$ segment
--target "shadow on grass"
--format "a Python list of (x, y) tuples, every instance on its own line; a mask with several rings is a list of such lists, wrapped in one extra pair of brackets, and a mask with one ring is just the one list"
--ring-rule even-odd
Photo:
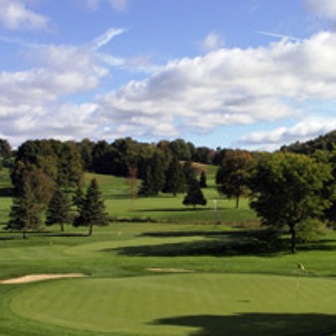
[[(162, 244), (139, 246), (127, 246), (114, 249), (105, 249), (103, 252), (117, 251), (120, 255), (133, 256), (153, 256), (158, 257), (193, 256), (256, 256), (273, 257), (282, 254), (290, 254), (290, 237), (276, 237), (272, 231), (262, 229), (260, 230), (248, 230), (226, 231), (219, 232), (213, 231), (191, 231), (187, 232), (183, 231), (167, 232), (151, 232), (142, 234), (142, 236), (157, 237), (205, 237), (202, 240), (173, 243), (165, 243), (162, 238)], [(304, 251), (308, 250), (313, 251), (336, 251), (336, 243), (332, 240), (326, 240), (316, 243), (304, 244), (298, 244), (298, 251)]]
[(190, 336), (231, 336), (235, 335), (243, 336), (260, 335), (285, 336), (283, 335), (292, 336), (327, 336), (336, 335), (336, 316), (323, 314), (281, 314), (259, 313), (243, 313), (231, 316), (201, 315), (166, 318), (154, 321), (150, 324), (157, 325), (186, 326), (200, 329), (190, 334)]
[(61, 232), (57, 233), (42, 233), (38, 234), (38, 236), (53, 237), (65, 237), (63, 238), (72, 237), (87, 237), (87, 233), (74, 233), (68, 232), (70, 233), (64, 232)]
[(273, 240), (269, 239), (269, 232), (266, 230), (255, 230), (247, 231), (215, 232), (203, 232), (199, 231), (189, 232), (181, 232), (151, 233), (146, 235), (161, 236), (174, 236), (178, 237), (197, 236), (202, 236), (208, 239), (193, 241), (189, 241), (177, 243), (164, 243), (156, 245), (134, 246), (128, 246), (115, 249), (106, 249), (102, 252), (109, 252), (117, 250), (120, 255), (135, 256), (159, 256), (163, 257), (182, 256), (225, 256), (248, 255), (256, 255), (271, 256), (276, 255), (281, 251), (285, 251), (288, 247), (283, 245), (283, 240)]
[(176, 212), (188, 212), (211, 211), (213, 212), (213, 209), (206, 208), (200, 207), (192, 208), (194, 207), (186, 207), (184, 208), (158, 208), (152, 209), (154, 208), (146, 209), (138, 209), (134, 211), (137, 212)]
[(14, 194), (13, 188), (9, 188), (9, 187), (7, 188), (0, 188), (0, 197), (12, 197)]

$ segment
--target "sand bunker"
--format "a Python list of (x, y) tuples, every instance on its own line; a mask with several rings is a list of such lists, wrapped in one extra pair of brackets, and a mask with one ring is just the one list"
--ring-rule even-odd
[(53, 279), (72, 278), (85, 277), (85, 275), (84, 274), (76, 273), (70, 273), (66, 274), (36, 274), (26, 275), (21, 277), (4, 280), (0, 281), (0, 284), (22, 284), (32, 282), (43, 281)]
[(161, 272), (184, 273), (191, 273), (196, 272), (193, 270), (177, 268), (146, 268), (146, 270), (154, 272)]

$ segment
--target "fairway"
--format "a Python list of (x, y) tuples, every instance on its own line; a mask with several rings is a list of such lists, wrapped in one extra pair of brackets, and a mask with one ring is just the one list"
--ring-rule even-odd
[(259, 335), (265, 332), (274, 335), (306, 334), (317, 335), (332, 334), (336, 329), (335, 313), (336, 283), (335, 279), (311, 278), (303, 276), (294, 277), (259, 275), (219, 274), (167, 274), (139, 277), (111, 279), (98, 279), (90, 278), (50, 281), (22, 287), (13, 298), (10, 307), (14, 313), (28, 319), (32, 319), (41, 323), (85, 331), (106, 333), (112, 335)]

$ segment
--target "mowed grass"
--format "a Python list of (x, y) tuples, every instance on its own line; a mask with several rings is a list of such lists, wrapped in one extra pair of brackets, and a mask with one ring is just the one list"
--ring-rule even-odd
[[(127, 179), (112, 176), (92, 174), (86, 174), (85, 179), (85, 186), (92, 178), (96, 178), (103, 193), (108, 213), (117, 220), (142, 220), (168, 222), (190, 222), (194, 223), (215, 222), (227, 222), (256, 221), (256, 214), (249, 208), (248, 200), (243, 198), (238, 212), (235, 208), (235, 200), (229, 200), (219, 195), (215, 185), (215, 167), (209, 165), (208, 182), (208, 187), (202, 190), (207, 200), (207, 206), (199, 206), (195, 209), (183, 205), (184, 194), (178, 194), (175, 198), (173, 195), (160, 193), (158, 197), (140, 197), (136, 196), (130, 197), (130, 192), (131, 188)], [(137, 181), (138, 187), (142, 181)]]
[[(251, 242), (255, 242), (254, 230), (255, 214), (249, 209), (247, 200), (243, 200), (241, 210), (234, 209), (234, 202), (219, 197), (213, 183), (213, 173), (208, 181), (210, 186), (204, 192), (208, 200), (207, 207), (195, 211), (182, 205), (183, 194), (176, 197), (161, 195), (156, 198), (129, 198), (129, 186), (124, 178), (86, 174), (86, 183), (94, 176), (98, 179), (110, 216), (117, 219), (107, 227), (94, 227), (93, 237), (86, 236), (86, 228), (74, 228), (68, 224), (65, 233), (61, 234), (57, 226), (48, 228), (43, 232), (30, 233), (27, 240), (22, 240), (20, 234), (0, 231), (0, 280), (33, 273), (83, 273), (88, 277), (79, 279), (56, 280), (18, 285), (0, 285), (0, 335), (25, 336), (52, 335), (85, 336), (122, 335), (126, 336), (151, 335), (211, 336), (217, 335), (331, 335), (336, 332), (336, 279), (336, 265), (335, 261), (336, 235), (331, 231), (318, 243), (299, 247), (299, 253), (292, 255), (285, 249), (264, 253), (258, 253), (245, 247)], [(6, 216), (12, 200), (6, 195), (0, 198), (0, 211)], [(298, 272), (297, 262), (305, 264), (306, 272)], [(170, 269), (182, 269), (191, 273), (166, 272)], [(3, 188), (8, 188), (8, 183), (4, 174)], [(161, 269), (161, 272), (152, 272), (150, 268)], [(122, 222), (128, 218), (132, 223)], [(213, 207), (217, 199), (217, 210)]]
[(322, 279), (292, 278), (276, 276), (246, 275), (191, 274), (173, 275), (148, 276), (122, 279), (88, 279), (57, 281), (52, 281), (21, 291), (14, 296), (10, 305), (13, 312), (23, 317), (36, 320), (43, 324), (53, 324), (61, 327), (125, 335), (259, 335), (263, 333), (274, 335), (285, 335), (291, 327), (294, 334), (322, 335), (336, 330), (336, 321), (333, 317), (336, 313), (334, 299), (336, 295), (336, 284), (334, 280)]

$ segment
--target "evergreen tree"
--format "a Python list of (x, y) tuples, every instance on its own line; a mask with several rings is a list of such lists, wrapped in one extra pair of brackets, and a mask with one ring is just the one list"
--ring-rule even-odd
[(156, 152), (155, 152), (151, 161), (152, 172), (153, 184), (153, 189), (156, 196), (164, 188), (165, 182), (165, 166), (163, 156), (160, 155)]
[(168, 193), (172, 193), (175, 197), (179, 192), (185, 192), (186, 188), (186, 181), (183, 169), (178, 160), (176, 156), (174, 155), (166, 171), (165, 176), (165, 185), (163, 191)]
[(84, 201), (84, 197), (85, 197), (83, 190), (80, 185), (81, 184), (78, 184), (74, 195), (72, 199), (73, 204), (79, 209), (80, 209)]
[(146, 196), (157, 196), (160, 191), (164, 189), (165, 179), (165, 169), (163, 159), (158, 153), (154, 153), (153, 158), (149, 162), (147, 166), (146, 173), (144, 177), (139, 191), (139, 195)]
[(184, 163), (183, 167), (184, 175), (185, 173), (186, 183), (188, 184), (192, 183), (196, 178), (196, 175), (195, 170), (192, 165), (192, 161), (190, 160), (189, 160)]
[(98, 184), (96, 179), (92, 179), (90, 184), (87, 189), (85, 197), (79, 209), (79, 214), (76, 218), (74, 222), (74, 226), (88, 226), (88, 236), (92, 235), (94, 225), (98, 225), (103, 226), (108, 224), (108, 216), (106, 212), (105, 205), (102, 199)]
[(201, 188), (206, 188), (207, 186), (207, 182), (206, 175), (204, 171), (202, 171), (200, 176), (200, 180), (199, 183)]
[(153, 175), (152, 168), (151, 166), (147, 166), (146, 173), (144, 178), (142, 181), (138, 194), (142, 196), (148, 197), (149, 196), (155, 196), (156, 194), (153, 181), (154, 181)]
[(62, 190), (58, 187), (55, 191), (48, 206), (46, 220), (46, 225), (51, 226), (49, 225), (59, 224), (61, 232), (63, 232), (65, 223), (69, 222), (70, 218), (70, 203), (66, 194), (62, 192)]
[(40, 227), (41, 221), (41, 209), (35, 201), (34, 194), (29, 185), (25, 183), (22, 188), (22, 192), (18, 196), (13, 199), (13, 203), (10, 212), (9, 217), (9, 221), (7, 225), (6, 229), (11, 230), (17, 230), (22, 232), (22, 236), (25, 240), (27, 231), (32, 230), (36, 230)]
[(197, 205), (206, 205), (207, 201), (204, 196), (202, 191), (197, 180), (193, 179), (192, 181), (191, 179), (188, 185), (188, 190), (183, 202), (184, 205), (192, 205), (195, 209)]

